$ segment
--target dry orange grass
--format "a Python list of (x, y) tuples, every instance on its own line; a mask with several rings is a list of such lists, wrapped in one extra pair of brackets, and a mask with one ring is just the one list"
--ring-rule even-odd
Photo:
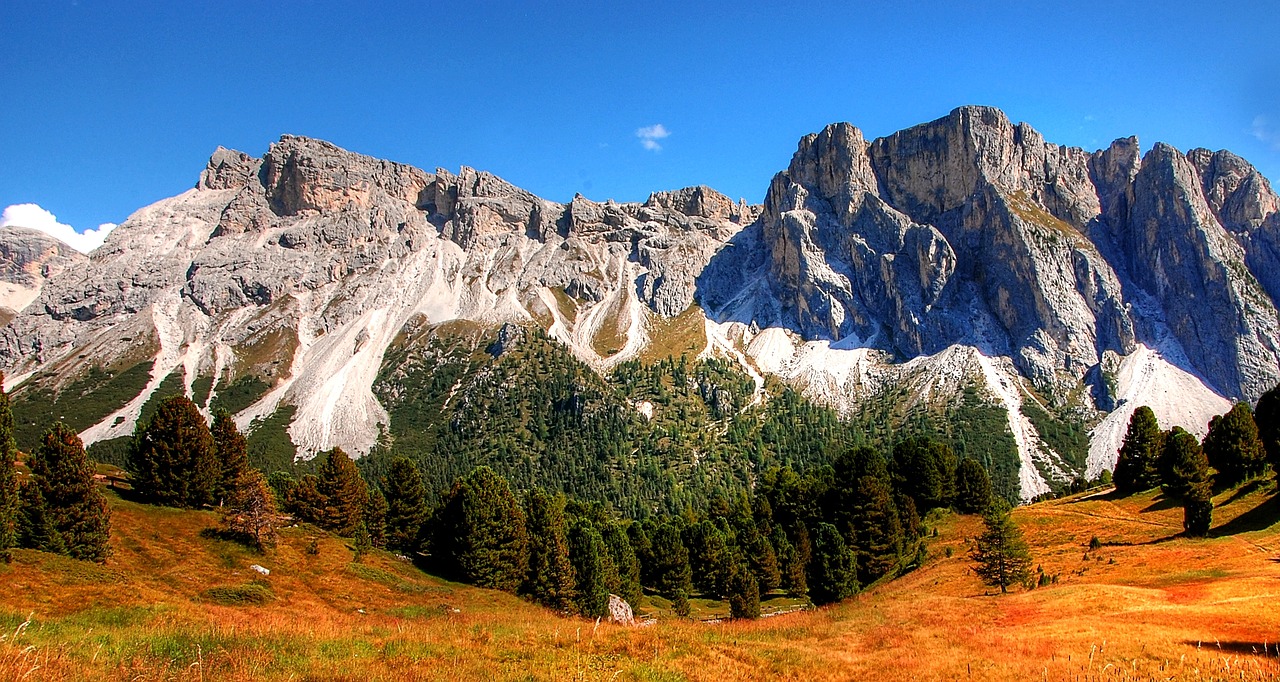
[[(1180, 539), (1181, 511), (1150, 494), (1124, 500), (1096, 497), (1038, 504), (1015, 512), (1045, 573), (1059, 576), (1056, 584), (1003, 596), (990, 596), (968, 569), (966, 539), (978, 533), (978, 519), (948, 515), (929, 522), (940, 530), (926, 567), (836, 607), (742, 623), (705, 624), (667, 619), (653, 627), (629, 629), (556, 615), (512, 597), (441, 581), (383, 553), (355, 566), (342, 540), (322, 537), (318, 557), (304, 553), (311, 536), (301, 529), (287, 530), (280, 548), (265, 557), (199, 532), (214, 523), (213, 514), (152, 508), (114, 499), (114, 555), (104, 567), (22, 550), (12, 565), (0, 568), (0, 680), (435, 680), (439, 679), (724, 680), (768, 679), (1179, 680), (1276, 679), (1280, 610), (1271, 607), (1280, 597), (1280, 533), (1269, 523), (1278, 516), (1269, 491), (1247, 490), (1217, 497), (1214, 539)], [(238, 588), (255, 582), (275, 597), (265, 606), (222, 605), (206, 591), (219, 587)], [(268, 578), (247, 569), (253, 562), (273, 569)], [(1088, 549), (1095, 535), (1102, 547)]]

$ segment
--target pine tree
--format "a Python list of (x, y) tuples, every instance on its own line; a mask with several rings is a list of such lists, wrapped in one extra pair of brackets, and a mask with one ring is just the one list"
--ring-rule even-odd
[(986, 530), (978, 538), (970, 556), (977, 563), (973, 570), (986, 585), (1000, 587), (1002, 593), (1006, 593), (1010, 586), (1025, 582), (1029, 578), (1031, 561), (1029, 550), (1020, 530), (1012, 519), (1010, 506), (1002, 500), (996, 499), (989, 506), (983, 517)]
[(761, 616), (760, 593), (757, 579), (750, 567), (744, 564), (738, 564), (733, 570), (730, 577), (728, 587), (728, 597), (731, 617), (735, 619), (757, 619)]
[(991, 498), (992, 490), (989, 477), (985, 469), (977, 460), (970, 458), (961, 459), (957, 469), (956, 496), (956, 505), (959, 512), (967, 514), (977, 514), (982, 512)]
[(550, 608), (563, 611), (571, 609), (574, 605), (576, 578), (573, 565), (570, 559), (567, 523), (565, 515), (565, 500), (563, 495), (553, 495), (541, 489), (535, 489), (527, 496), (525, 505), (526, 523), (529, 541), (528, 552), (529, 556), (528, 571), (520, 593)]
[(679, 530), (670, 523), (665, 523), (657, 527), (651, 539), (653, 563), (653, 587), (661, 594), (671, 599), (680, 591), (687, 597), (692, 590), (692, 581), (688, 550), (684, 544)]
[(757, 591), (761, 594), (765, 594), (781, 586), (781, 570), (777, 553), (770, 539), (759, 530), (754, 522), (748, 521), (738, 533), (738, 548), (745, 557), (747, 564), (757, 581)]
[(246, 469), (230, 489), (222, 510), (222, 526), (226, 532), (244, 537), (260, 551), (274, 546), (278, 538), (279, 519), (273, 493), (261, 472), (255, 469)]
[(1160, 430), (1156, 417), (1148, 406), (1140, 406), (1135, 410), (1130, 419), (1128, 429), (1118, 456), (1113, 478), (1116, 489), (1120, 494), (1127, 495), (1146, 490), (1156, 486), (1159, 482), (1158, 460), (1163, 446), (1163, 434)]
[(1242, 401), (1233, 406), (1229, 412), (1213, 420), (1203, 443), (1203, 449), (1211, 467), (1216, 468), (1223, 484), (1232, 485), (1251, 479), (1264, 473), (1267, 462), (1266, 455), (1252, 411), (1247, 403)]
[(284, 507), (299, 520), (319, 525), (323, 517), (324, 502), (319, 491), (319, 480), (317, 476), (308, 474), (294, 484), (289, 487), (284, 496)]
[(456, 482), (440, 512), (434, 535), (434, 552), (447, 574), (474, 585), (515, 593), (528, 571), (528, 536), (524, 515), (507, 481), (483, 465), (475, 469), (465, 478)]
[(610, 585), (610, 590), (631, 605), (637, 605), (642, 594), (640, 582), (640, 566), (625, 530), (617, 522), (607, 522), (601, 530), (601, 534), (613, 563), (617, 579), (616, 584)]
[(365, 524), (373, 548), (386, 548), (386, 521), (388, 510), (388, 504), (382, 492), (377, 487), (367, 486), (366, 499), (362, 511), (362, 519)]
[(372, 539), (364, 521), (360, 520), (356, 525), (352, 533), (353, 541), (353, 561), (358, 563), (362, 561), (364, 556), (373, 549)]
[(898, 562), (903, 546), (903, 534), (897, 512), (892, 503), (890, 486), (887, 478), (868, 475), (859, 479), (854, 504), (855, 551), (859, 581), (863, 584), (870, 584), (892, 570)]
[(213, 502), (222, 472), (221, 466), (215, 457), (212, 434), (195, 404), (184, 396), (176, 395), (165, 399), (147, 425), (136, 430), (128, 455), (127, 468), (134, 491), (145, 501), (168, 506), (193, 508)]
[(792, 560), (788, 563), (785, 576), (787, 587), (787, 593), (794, 598), (803, 598), (809, 595), (808, 580), (808, 569), (812, 556), (812, 545), (810, 533), (804, 523), (797, 520), (793, 525), (791, 533), (787, 538), (792, 541)]
[(813, 541), (813, 554), (808, 566), (808, 591), (812, 602), (817, 606), (840, 601), (856, 593), (859, 586), (857, 579), (856, 560), (840, 532), (830, 523), (819, 523)]
[(78, 435), (63, 423), (57, 422), (44, 435), (41, 443), (28, 461), (32, 476), (32, 484), (37, 486), (45, 517), (64, 553), (76, 559), (103, 562), (109, 553), (110, 513), (105, 497), (95, 484), (93, 466), (86, 457), (83, 445)]
[(386, 498), (388, 507), (386, 525), (387, 546), (391, 549), (406, 552), (416, 552), (419, 548), (419, 543), (428, 514), (426, 499), (426, 490), (421, 473), (415, 464), (407, 458), (399, 457), (392, 461), (385, 479)]
[(1162, 490), (1168, 496), (1177, 500), (1185, 500), (1193, 492), (1192, 487), (1201, 476), (1201, 468), (1207, 471), (1208, 460), (1202, 448), (1193, 435), (1175, 426), (1166, 438), (1160, 460)]
[(19, 512), (17, 520), (17, 542), (20, 547), (54, 553), (66, 553), (61, 538), (54, 527), (39, 485), (30, 477), (19, 486)]
[(638, 565), (640, 583), (653, 585), (652, 571), (653, 561), (651, 542), (649, 533), (645, 526), (637, 522), (631, 522), (626, 529), (627, 535), (636, 557)]
[(575, 591), (575, 602), (578, 612), (587, 617), (602, 617), (608, 615), (608, 575), (610, 562), (607, 549), (598, 531), (588, 522), (579, 518), (572, 525), (569, 532), (569, 552), (576, 580)]
[(689, 552), (689, 563), (695, 586), (703, 595), (713, 598), (721, 598), (726, 593), (729, 576), (733, 568), (732, 555), (725, 534), (711, 520), (705, 520), (690, 528), (686, 542)]
[(1254, 417), (1259, 433), (1259, 438), (1262, 442), (1268, 459), (1275, 471), (1280, 472), (1280, 384), (1261, 395), (1254, 413)]
[(354, 461), (340, 448), (334, 448), (325, 454), (317, 470), (316, 488), (319, 496), (318, 525), (342, 536), (350, 536), (362, 519), (367, 496), (367, 486), (361, 477)]
[(215, 415), (211, 431), (215, 459), (220, 465), (220, 474), (214, 497), (220, 505), (235, 494), (235, 488), (250, 469), (247, 450), (247, 441), (239, 431), (230, 415), (224, 410), (219, 409)]
[(926, 512), (934, 508), (950, 506), (954, 498), (957, 462), (957, 458), (951, 448), (944, 443), (927, 438), (917, 437), (901, 441), (894, 447), (893, 478), (894, 488), (912, 497), (918, 510)]
[(11, 561), (11, 549), (17, 545), (18, 485), (15, 468), (17, 448), (14, 438), (14, 421), (8, 395), (3, 389), (4, 374), (0, 371), (0, 561), (7, 563)]

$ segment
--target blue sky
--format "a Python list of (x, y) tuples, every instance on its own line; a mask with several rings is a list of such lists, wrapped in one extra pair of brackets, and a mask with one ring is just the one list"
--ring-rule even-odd
[(379, 2), (72, 2), (8, 0), (0, 4), (0, 84), (7, 100), (0, 110), (0, 206), (34, 202), (78, 230), (121, 221), (134, 209), (189, 188), (217, 144), (260, 155), (282, 132), (320, 137), (352, 150), (428, 168), (468, 165), (491, 171), (550, 200), (567, 201), (576, 191), (594, 199), (642, 200), (652, 191), (703, 183), (753, 202), (761, 200), (772, 174), (786, 165), (799, 137), (834, 121), (851, 121), (870, 138), (944, 115), (959, 104), (992, 104), (1041, 130), (1050, 141), (1093, 149), (1134, 133), (1144, 142), (1232, 149), (1280, 182), (1280, 2), (1125, 2), (1009, 3), (902, 2), (864, 3), (651, 2), (619, 8), (616, 3)]

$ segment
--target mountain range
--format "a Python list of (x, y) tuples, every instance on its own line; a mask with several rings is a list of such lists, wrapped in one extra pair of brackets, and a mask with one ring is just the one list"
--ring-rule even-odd
[[(136, 211), (87, 257), (31, 229), (0, 227), (0, 362), (18, 414), (67, 420), (89, 444), (125, 439), (159, 391), (185, 392), (206, 410), (227, 407), (243, 430), (282, 427), (299, 459), (336, 446), (363, 456), (409, 428), (389, 405), (405, 387), (392, 380), (411, 366), (431, 368), (441, 338), (485, 337), (483, 364), (532, 327), (609, 382), (624, 363), (669, 357), (718, 358), (751, 379), (742, 410), (770, 401), (781, 384), (850, 418), (888, 404), (875, 420), (901, 421), (914, 411), (942, 411), (973, 398), (1002, 412), (1017, 450), (1019, 495), (1025, 500), (1071, 480), (1112, 468), (1131, 411), (1149, 404), (1161, 421), (1203, 435), (1209, 418), (1280, 383), (1280, 201), (1265, 177), (1234, 153), (1156, 145), (1144, 152), (1132, 136), (1095, 152), (1049, 143), (1027, 123), (1014, 124), (998, 109), (972, 106), (869, 142), (855, 126), (838, 122), (802, 139), (787, 168), (773, 176), (762, 206), (735, 201), (705, 186), (651, 194), (644, 203), (545, 200), (480, 170), (425, 170), (352, 153), (324, 141), (285, 135), (260, 158), (219, 147), (192, 189)], [(460, 378), (442, 391), (442, 404), (466, 403), (467, 384)], [(652, 402), (635, 401), (636, 414), (654, 420)]]

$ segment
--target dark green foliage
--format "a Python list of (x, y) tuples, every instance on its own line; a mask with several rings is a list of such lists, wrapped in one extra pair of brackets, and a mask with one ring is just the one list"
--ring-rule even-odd
[(633, 548), (626, 532), (621, 525), (615, 522), (609, 522), (602, 527), (601, 534), (612, 560), (617, 579), (615, 584), (608, 585), (610, 590), (632, 605), (637, 605), (642, 593), (640, 579), (640, 566)]
[(29, 478), (19, 486), (19, 511), (16, 521), (18, 546), (54, 553), (66, 553), (61, 538), (53, 524), (52, 518), (49, 514), (39, 485), (33, 480)]
[(416, 553), (428, 514), (425, 488), (421, 474), (416, 465), (409, 458), (399, 457), (392, 461), (384, 482), (388, 508), (386, 518), (386, 543), (391, 550)]
[(985, 530), (978, 538), (970, 555), (975, 564), (974, 571), (986, 585), (1000, 587), (1002, 593), (1007, 592), (1008, 587), (1025, 582), (1029, 579), (1032, 562), (1027, 544), (1020, 530), (1012, 519), (1010, 506), (1001, 500), (993, 500), (983, 516)]
[(783, 584), (778, 554), (769, 538), (763, 534), (754, 522), (746, 525), (736, 534), (740, 554), (745, 556), (747, 566), (757, 582), (757, 591), (761, 594), (766, 594)]
[[(256, 375), (246, 374), (227, 384), (219, 383), (212, 401), (211, 406), (214, 412), (225, 411), (231, 414), (235, 414), (249, 407), (263, 396), (272, 386)], [(197, 398), (202, 397), (197, 392)]]
[(733, 571), (729, 580), (728, 589), (728, 597), (731, 617), (735, 619), (755, 619), (761, 616), (760, 593), (757, 580), (748, 566), (739, 564)]
[(1264, 473), (1267, 462), (1266, 455), (1252, 411), (1247, 402), (1238, 402), (1227, 414), (1213, 418), (1203, 444), (1203, 448), (1210, 466), (1217, 470), (1222, 483), (1232, 485), (1251, 479)]
[(382, 492), (377, 487), (366, 487), (366, 499), (362, 511), (362, 521), (365, 525), (373, 546), (379, 548), (386, 548), (386, 522), (388, 511), (388, 504)]
[(686, 533), (686, 545), (688, 549), (690, 570), (692, 574), (694, 587), (707, 597), (719, 599), (725, 595), (730, 574), (734, 566), (732, 552), (724, 533), (711, 520), (705, 520), (690, 528)]
[(222, 472), (213, 450), (214, 444), (210, 430), (194, 403), (179, 394), (163, 400), (150, 421), (135, 432), (127, 467), (134, 491), (147, 502), (169, 506), (193, 508), (212, 503)]
[(324, 502), (319, 491), (319, 485), (317, 476), (308, 474), (300, 480), (288, 486), (283, 498), (285, 509), (301, 520), (319, 525), (323, 519)]
[(856, 593), (859, 586), (857, 579), (856, 561), (844, 538), (835, 526), (828, 523), (820, 523), (817, 527), (813, 540), (812, 556), (809, 562), (807, 580), (810, 599), (816, 606), (840, 601)]
[(122, 469), (127, 468), (128, 457), (131, 449), (133, 440), (132, 436), (122, 436), (96, 442), (86, 447), (87, 456), (93, 461), (118, 467)]
[(771, 540), (777, 556), (780, 576), (780, 587), (793, 597), (804, 597), (807, 593), (806, 567), (807, 558), (802, 557), (790, 540), (781, 526), (775, 525)]
[(611, 571), (611, 562), (608, 551), (599, 533), (589, 522), (579, 519), (572, 524), (568, 534), (569, 554), (576, 580), (574, 602), (579, 613), (590, 618), (608, 616), (608, 576)]
[(1257, 404), (1254, 417), (1259, 433), (1259, 438), (1262, 442), (1267, 455), (1268, 460), (1276, 471), (1280, 471), (1280, 384), (1262, 395)]
[(32, 453), (28, 463), (32, 476), (31, 484), (39, 494), (31, 497), (43, 506), (37, 513), (43, 516), (41, 532), (50, 532), (57, 538), (47, 543), (46, 549), (54, 549), (77, 559), (103, 562), (109, 553), (110, 513), (105, 497), (93, 481), (94, 469), (85, 454), (82, 442), (76, 433), (63, 423), (57, 422), (46, 434), (40, 447)]
[(688, 592), (683, 589), (678, 589), (671, 595), (670, 599), (673, 610), (677, 616), (687, 618), (691, 612), (691, 606), (688, 599)]
[(455, 484), (439, 514), (434, 529), (433, 555), (447, 575), (475, 585), (514, 593), (524, 580), (528, 570), (528, 537), (524, 515), (507, 481), (487, 467), (479, 467)]
[(639, 579), (642, 584), (655, 584), (652, 573), (653, 561), (652, 549), (649, 534), (644, 525), (638, 522), (632, 522), (626, 526), (627, 536), (637, 561), (639, 574)]
[(367, 488), (353, 460), (340, 448), (335, 448), (321, 455), (322, 461), (318, 468), (316, 486), (319, 507), (316, 519), (317, 525), (343, 536), (350, 536), (362, 520), (367, 494)]
[(227, 586), (211, 588), (202, 593), (204, 598), (214, 603), (226, 606), (263, 606), (274, 600), (275, 596), (269, 586), (256, 582), (238, 586)]
[(652, 586), (661, 594), (672, 600), (678, 592), (683, 592), (686, 598), (692, 590), (692, 578), (688, 551), (681, 537), (680, 529), (670, 523), (665, 523), (658, 526), (651, 538), (652, 548), (652, 559), (650, 571), (652, 578)]
[(1163, 445), (1163, 436), (1155, 416), (1148, 406), (1139, 406), (1130, 418), (1128, 429), (1118, 456), (1114, 477), (1114, 481), (1117, 491), (1126, 495), (1150, 489), (1159, 483), (1159, 473), (1158, 462)]
[(863, 584), (868, 584), (891, 572), (898, 563), (904, 539), (897, 511), (893, 504), (887, 475), (863, 475), (858, 481), (853, 501), (853, 511), (854, 547), (859, 581)]
[(1174, 427), (1164, 440), (1164, 445), (1160, 459), (1162, 489), (1165, 494), (1176, 500), (1188, 499), (1200, 479), (1207, 479), (1209, 463), (1202, 448), (1193, 435), (1178, 427)]
[(11, 560), (11, 550), (17, 543), (18, 485), (16, 474), (17, 445), (14, 436), (14, 420), (8, 395), (3, 389), (4, 374), (0, 371), (0, 561), (7, 563)]
[(1066, 413), (1052, 414), (1036, 400), (1024, 399), (1020, 409), (1032, 424), (1044, 442), (1075, 470), (1084, 470), (1087, 463), (1088, 450), (1090, 445), (1088, 431), (1078, 418)]
[(222, 508), (222, 524), (224, 532), (241, 538), (259, 550), (264, 550), (275, 545), (279, 523), (277, 508), (274, 497), (265, 477), (256, 469), (246, 469), (228, 491), (225, 504)]
[(955, 494), (957, 457), (949, 446), (939, 441), (922, 437), (914, 437), (901, 441), (893, 447), (893, 484), (895, 489), (901, 491), (912, 498), (918, 510), (926, 513), (931, 509), (950, 506)]
[(365, 554), (372, 550), (373, 546), (372, 539), (364, 521), (357, 522), (352, 535), (353, 539), (353, 548), (354, 552), (353, 561), (360, 562)]
[(981, 464), (972, 459), (966, 458), (961, 460), (957, 468), (956, 495), (956, 507), (959, 512), (967, 514), (975, 514), (980, 513), (984, 510), (992, 495), (992, 490), (988, 474)]
[(236, 426), (230, 415), (224, 411), (217, 411), (211, 430), (215, 457), (221, 468), (218, 484), (215, 491), (215, 499), (221, 501), (231, 494), (236, 484), (250, 468), (248, 459), (247, 442)]
[(550, 608), (563, 611), (573, 608), (576, 591), (576, 575), (571, 561), (563, 495), (554, 495), (540, 489), (535, 489), (529, 493), (525, 503), (526, 524), (528, 533), (528, 571), (521, 589), (522, 594)]
[(85, 374), (56, 392), (43, 386), (54, 382), (51, 376), (37, 374), (17, 389), (11, 399), (15, 422), (15, 437), (21, 450), (28, 452), (39, 446), (50, 419), (61, 420), (77, 433), (99, 422), (137, 397), (148, 384), (152, 363), (147, 359), (125, 367), (113, 368), (90, 367)]
[(292, 405), (280, 404), (274, 413), (265, 419), (256, 419), (250, 426), (246, 435), (251, 465), (269, 473), (279, 471), (289, 472), (297, 474), (299, 466), (295, 461), (298, 453), (289, 436), (288, 429), (297, 408)]
[(1187, 499), (1184, 504), (1184, 531), (1188, 536), (1201, 537), (1208, 535), (1212, 520), (1213, 505), (1211, 501), (1206, 499)]

